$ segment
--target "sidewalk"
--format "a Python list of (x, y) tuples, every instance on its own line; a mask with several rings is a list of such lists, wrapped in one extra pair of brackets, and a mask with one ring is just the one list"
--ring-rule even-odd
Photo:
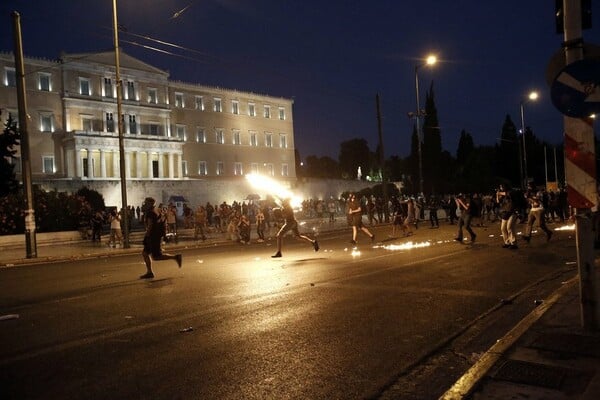
[[(581, 326), (579, 283), (577, 277), (568, 282), (546, 299), (484, 354), (440, 399), (447, 400), (462, 399), (466, 400), (511, 399), (548, 399), (553, 400), (574, 399), (591, 400), (600, 399), (600, 331), (592, 332), (585, 331)], [(4, 249), (0, 252), (0, 269), (20, 265), (136, 253), (142, 252), (141, 233), (132, 234), (129, 249), (107, 247), (106, 242), (98, 244), (87, 241), (80, 241), (68, 244), (37, 246), (37, 258), (27, 259), (24, 244), (16, 248)], [(232, 242), (221, 233), (209, 233), (205, 242), (193, 240), (193, 230), (181, 230), (178, 243), (169, 243), (164, 246), (168, 249), (224, 245)], [(336, 224), (320, 223), (316, 220), (305, 221), (301, 230), (305, 232), (329, 232), (337, 230), (348, 230), (346, 222), (339, 218)]]

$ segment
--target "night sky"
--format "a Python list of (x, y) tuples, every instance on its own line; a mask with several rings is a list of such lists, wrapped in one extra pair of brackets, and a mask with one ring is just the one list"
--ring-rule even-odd
[[(362, 1), (313, 0), (118, 0), (118, 19), (124, 31), (119, 34), (123, 51), (170, 73), (172, 79), (294, 99), (294, 123), (296, 146), (303, 158), (309, 155), (338, 157), (340, 142), (363, 137), (374, 152), (378, 143), (375, 94), (381, 95), (385, 155), (408, 156), (413, 123), (406, 113), (416, 110), (414, 70), (431, 51), (441, 60), (433, 68), (419, 68), (421, 107), (424, 107), (425, 91), (433, 83), (444, 148), (454, 155), (462, 128), (472, 135), (476, 145), (497, 143), (507, 113), (520, 128), (519, 104), (529, 91), (536, 88), (540, 93), (540, 100), (525, 105), (525, 124), (539, 137), (553, 144), (562, 144), (562, 115), (552, 106), (545, 74), (550, 57), (560, 49), (563, 36), (555, 33), (554, 0), (422, 0), (418, 1), (384, 0)], [(78, 53), (112, 50), (112, 0), (107, 0), (0, 1), (0, 51), (13, 50), (11, 11), (17, 10), (21, 15), (25, 55), (56, 59), (62, 51)], [(593, 28), (582, 33), (586, 42), (600, 44), (600, 1), (593, 0)], [(146, 36), (183, 47), (161, 45), (139, 37)], [(170, 55), (137, 45), (133, 42), (174, 53)]]

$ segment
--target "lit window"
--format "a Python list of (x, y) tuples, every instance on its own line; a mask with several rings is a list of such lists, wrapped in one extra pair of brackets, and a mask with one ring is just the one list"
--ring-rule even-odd
[(249, 103), (248, 106), (248, 115), (254, 117), (256, 116), (256, 108), (254, 103)]
[(200, 110), (204, 110), (204, 106), (203, 97), (201, 96), (195, 96), (195, 109)]
[(188, 176), (188, 165), (186, 160), (182, 160), (182, 172), (184, 176)]
[(47, 73), (39, 73), (38, 78), (39, 76), (39, 90), (44, 91), (51, 91), (51, 75)]
[(233, 135), (233, 144), (236, 145), (240, 145), (241, 143), (241, 138), (240, 131), (238, 130), (233, 130), (232, 137)]
[(207, 175), (207, 162), (205, 161), (199, 161), (198, 164), (198, 175), (205, 176)]
[(250, 131), (250, 145), (255, 147), (258, 146), (258, 136), (257, 132), (254, 131)]
[(206, 143), (206, 134), (204, 129), (202, 128), (197, 128), (196, 135), (196, 142), (199, 143)]
[(91, 116), (83, 116), (81, 117), (82, 125), (82, 130), (86, 132), (90, 132), (93, 131), (93, 120)]
[(239, 101), (235, 100), (233, 100), (232, 103), (232, 114), (239, 114)]
[(176, 136), (180, 139), (185, 141), (186, 139), (186, 134), (185, 125), (176, 125)]
[(269, 105), (265, 105), (264, 108), (264, 118), (270, 118), (270, 113), (271, 115), (270, 111), (271, 109)]
[(52, 156), (44, 156), (42, 157), (43, 161), (43, 173), (50, 174), (56, 173), (55, 168), (54, 157)]
[(179, 108), (183, 108), (184, 106), (184, 97), (183, 93), (175, 93), (175, 107)]
[(222, 103), (220, 98), (214, 98), (214, 106), (213, 111), (218, 112), (222, 112)]
[(289, 176), (288, 164), (282, 164), (282, 169), (281, 174), (286, 177)]
[(285, 108), (283, 107), (279, 107), (279, 119), (281, 120), (285, 120)]
[(104, 78), (104, 96), (107, 97), (112, 98), (113, 96), (113, 91), (112, 82), (111, 78)]
[(113, 117), (113, 113), (109, 112), (107, 112), (106, 115), (106, 132), (115, 132), (115, 126)]
[(240, 162), (235, 162), (234, 165), (234, 175), (242, 175), (243, 173), (242, 167), (242, 163)]
[(285, 134), (280, 134), (280, 147), (283, 148), (287, 148), (287, 135)]
[(216, 165), (217, 169), (216, 170), (216, 174), (219, 175), (223, 175), (224, 173), (224, 163), (222, 161), (218, 161)]
[(122, 91), (123, 97), (124, 99), (133, 101), (137, 100), (135, 93), (135, 85), (133, 81), (126, 81)]
[(132, 134), (137, 134), (137, 125), (136, 116), (134, 115), (130, 115), (128, 116), (129, 120), (129, 133)]
[(272, 133), (265, 132), (265, 146), (268, 147), (273, 147)]
[(40, 114), (40, 130), (43, 132), (53, 132), (53, 118), (52, 114), (46, 113), (44, 114)]
[(81, 95), (90, 96), (91, 94), (91, 86), (90, 79), (88, 78), (84, 78), (80, 77), (79, 80), (79, 92)]
[(153, 104), (157, 104), (157, 89), (153, 88), (149, 88), (148, 91), (148, 103)]
[(16, 73), (14, 68), (5, 67), (5, 71), (4, 82), (5, 86), (12, 87), (16, 87)]
[(267, 173), (267, 175), (272, 176), (274, 176), (274, 168), (273, 164), (269, 164), (271, 163), (265, 165)]
[(225, 143), (224, 133), (223, 129), (216, 129), (216, 143), (223, 144)]

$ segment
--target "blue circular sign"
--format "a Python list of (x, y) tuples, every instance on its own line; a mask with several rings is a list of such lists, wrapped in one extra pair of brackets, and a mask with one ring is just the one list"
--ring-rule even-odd
[(600, 59), (585, 59), (577, 61), (566, 66), (558, 73), (551, 86), (551, 98), (554, 105), (560, 112), (567, 116), (574, 118), (585, 118), (591, 115), (600, 113)]

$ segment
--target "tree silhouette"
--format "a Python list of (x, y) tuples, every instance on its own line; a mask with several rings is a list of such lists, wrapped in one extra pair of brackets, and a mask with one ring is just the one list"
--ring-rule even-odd
[(15, 147), (20, 144), (20, 134), (18, 130), (16, 122), (13, 119), (11, 114), (9, 113), (8, 119), (5, 125), (5, 127), (0, 137), (0, 197), (13, 193), (17, 190), (19, 183), (16, 178), (14, 169), (15, 165), (14, 161), (18, 158), (15, 157), (16, 151)]

